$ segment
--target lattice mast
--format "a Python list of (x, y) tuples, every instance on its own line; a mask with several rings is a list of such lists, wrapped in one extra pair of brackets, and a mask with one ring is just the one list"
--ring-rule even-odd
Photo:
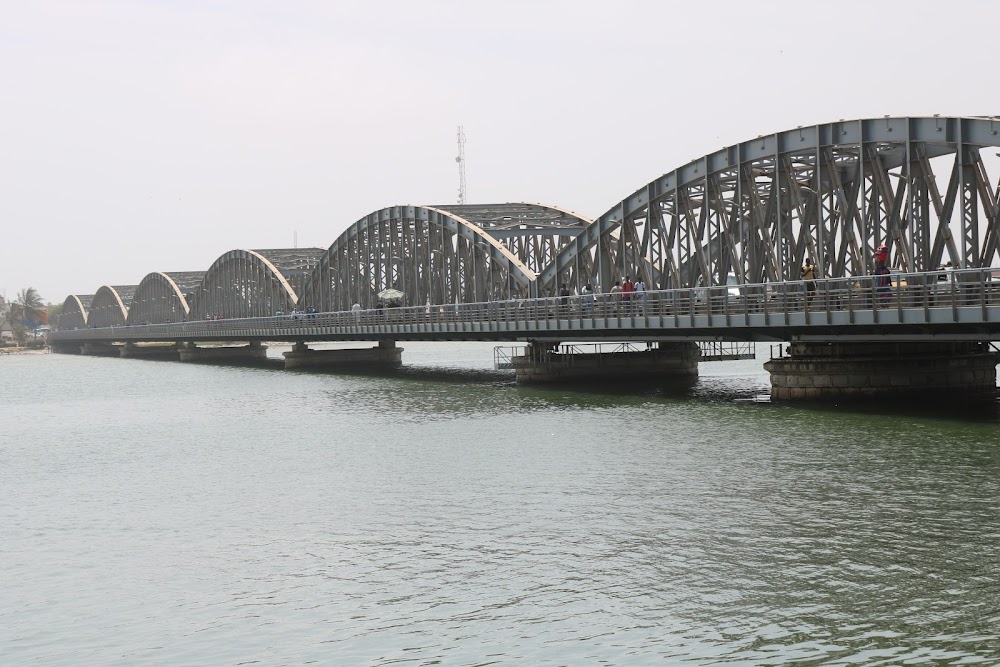
[(466, 179), (465, 156), (465, 147), (466, 139), (463, 126), (459, 125), (457, 133), (458, 153), (456, 159), (459, 169), (459, 178), (460, 180), (458, 194), (458, 204), (462, 205), (466, 204)]

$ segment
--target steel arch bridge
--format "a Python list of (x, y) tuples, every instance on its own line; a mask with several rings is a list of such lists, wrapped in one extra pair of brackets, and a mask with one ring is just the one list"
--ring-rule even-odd
[(161, 324), (183, 321), (189, 317), (190, 307), (188, 300), (201, 286), (206, 272), (155, 272), (146, 275), (137, 287), (128, 310), (127, 325), (147, 324)]
[(593, 221), (568, 210), (544, 204), (530, 203), (509, 203), (497, 205), (437, 205), (432, 207), (447, 212), (476, 226), (505, 246), (515, 257), (537, 275), (551, 262), (562, 248)]
[(95, 295), (91, 294), (87, 295), (80, 295), (72, 294), (67, 296), (64, 301), (62, 310), (59, 316), (59, 320), (58, 325), (60, 329), (81, 329), (87, 327), (88, 310), (93, 300)]
[(97, 290), (89, 307), (86, 319), (87, 326), (96, 328), (124, 326), (128, 316), (128, 307), (137, 289), (137, 285), (123, 286), (116, 286), (104, 285)]
[(322, 311), (349, 310), (355, 303), (366, 310), (376, 306), (384, 289), (399, 290), (404, 304), (445, 304), (502, 300), (533, 295), (537, 272), (571, 239), (589, 225), (590, 221), (566, 210), (540, 204), (512, 203), (489, 205), (395, 206), (375, 211), (354, 223), (328, 248), (304, 286), (302, 302)]
[(560, 281), (578, 285), (593, 278), (605, 292), (617, 278), (640, 274), (651, 288), (665, 289), (724, 283), (731, 272), (741, 284), (797, 280), (803, 259), (811, 257), (821, 277), (841, 277), (871, 273), (875, 248), (882, 244), (890, 245), (893, 266), (905, 271), (931, 270), (946, 262), (957, 268), (988, 268), (998, 258), (998, 188), (989, 180), (981, 153), (986, 148), (1000, 146), (1000, 119), (981, 117), (883, 118), (839, 122), (798, 128), (746, 141), (697, 159), (653, 181), (621, 200), (569, 243), (538, 277), (540, 293), (552, 294)]
[(189, 299), (189, 315), (190, 319), (254, 317), (269, 316), (279, 311), (291, 311), (299, 302), (298, 290), (316, 264), (323, 250), (319, 248), (299, 249), (247, 250), (242, 249), (232, 250), (219, 257), (205, 273), (200, 284)]
[(376, 210), (352, 224), (327, 249), (229, 250), (204, 272), (150, 273), (136, 286), (103, 286), (93, 295), (70, 295), (66, 300), (60, 326), (70, 328), (166, 323), (187, 319), (262, 317), (309, 307), (324, 311), (375, 308), (384, 289), (399, 290), (404, 305), (471, 303), (553, 295), (564, 281), (577, 291), (588, 281), (606, 293), (617, 278), (641, 275), (649, 289), (674, 289), (726, 283), (730, 275), (739, 283), (797, 282), (804, 258), (812, 258), (819, 279), (871, 274), (875, 248), (890, 245), (892, 266), (907, 273), (932, 270), (947, 263), (959, 270), (996, 265), (1000, 248), (1000, 185), (987, 174), (988, 148), (1000, 147), (1000, 119), (985, 117), (884, 117), (801, 127), (749, 140), (692, 161), (639, 188), (593, 221), (564, 209), (530, 202), (483, 205), (395, 206)]

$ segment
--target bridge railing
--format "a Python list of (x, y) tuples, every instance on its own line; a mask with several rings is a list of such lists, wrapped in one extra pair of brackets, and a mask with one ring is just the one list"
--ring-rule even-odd
[(174, 339), (203, 338), (212, 334), (242, 333), (251, 336), (279, 337), (286, 331), (290, 338), (298, 338), (322, 329), (352, 330), (361, 333), (379, 333), (385, 326), (408, 325), (447, 325), (453, 323), (534, 323), (538, 325), (568, 321), (617, 322), (620, 328), (641, 325), (640, 318), (695, 317), (713, 315), (748, 317), (755, 314), (786, 315), (799, 312), (820, 313), (922, 309), (927, 313), (949, 309), (955, 314), (960, 306), (985, 308), (1000, 305), (1000, 269), (946, 270), (939, 271), (800, 281), (687, 288), (625, 295), (619, 292), (477, 303), (390, 307), (367, 310), (321, 313), (298, 313), (268, 317), (218, 319), (99, 329), (64, 330), (50, 333), (52, 342), (84, 340)]

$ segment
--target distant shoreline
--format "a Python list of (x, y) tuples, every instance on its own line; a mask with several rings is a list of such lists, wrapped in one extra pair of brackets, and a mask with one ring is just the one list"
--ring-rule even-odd
[(20, 355), (43, 354), (51, 353), (49, 347), (37, 349), (17, 347), (18, 348), (0, 348), (0, 356), (5, 355)]

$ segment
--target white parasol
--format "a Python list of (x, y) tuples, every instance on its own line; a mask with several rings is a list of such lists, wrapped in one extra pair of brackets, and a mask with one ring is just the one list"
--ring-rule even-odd
[(380, 299), (387, 300), (391, 300), (400, 299), (404, 297), (404, 293), (402, 291), (392, 288), (387, 288), (378, 293), (377, 295)]

